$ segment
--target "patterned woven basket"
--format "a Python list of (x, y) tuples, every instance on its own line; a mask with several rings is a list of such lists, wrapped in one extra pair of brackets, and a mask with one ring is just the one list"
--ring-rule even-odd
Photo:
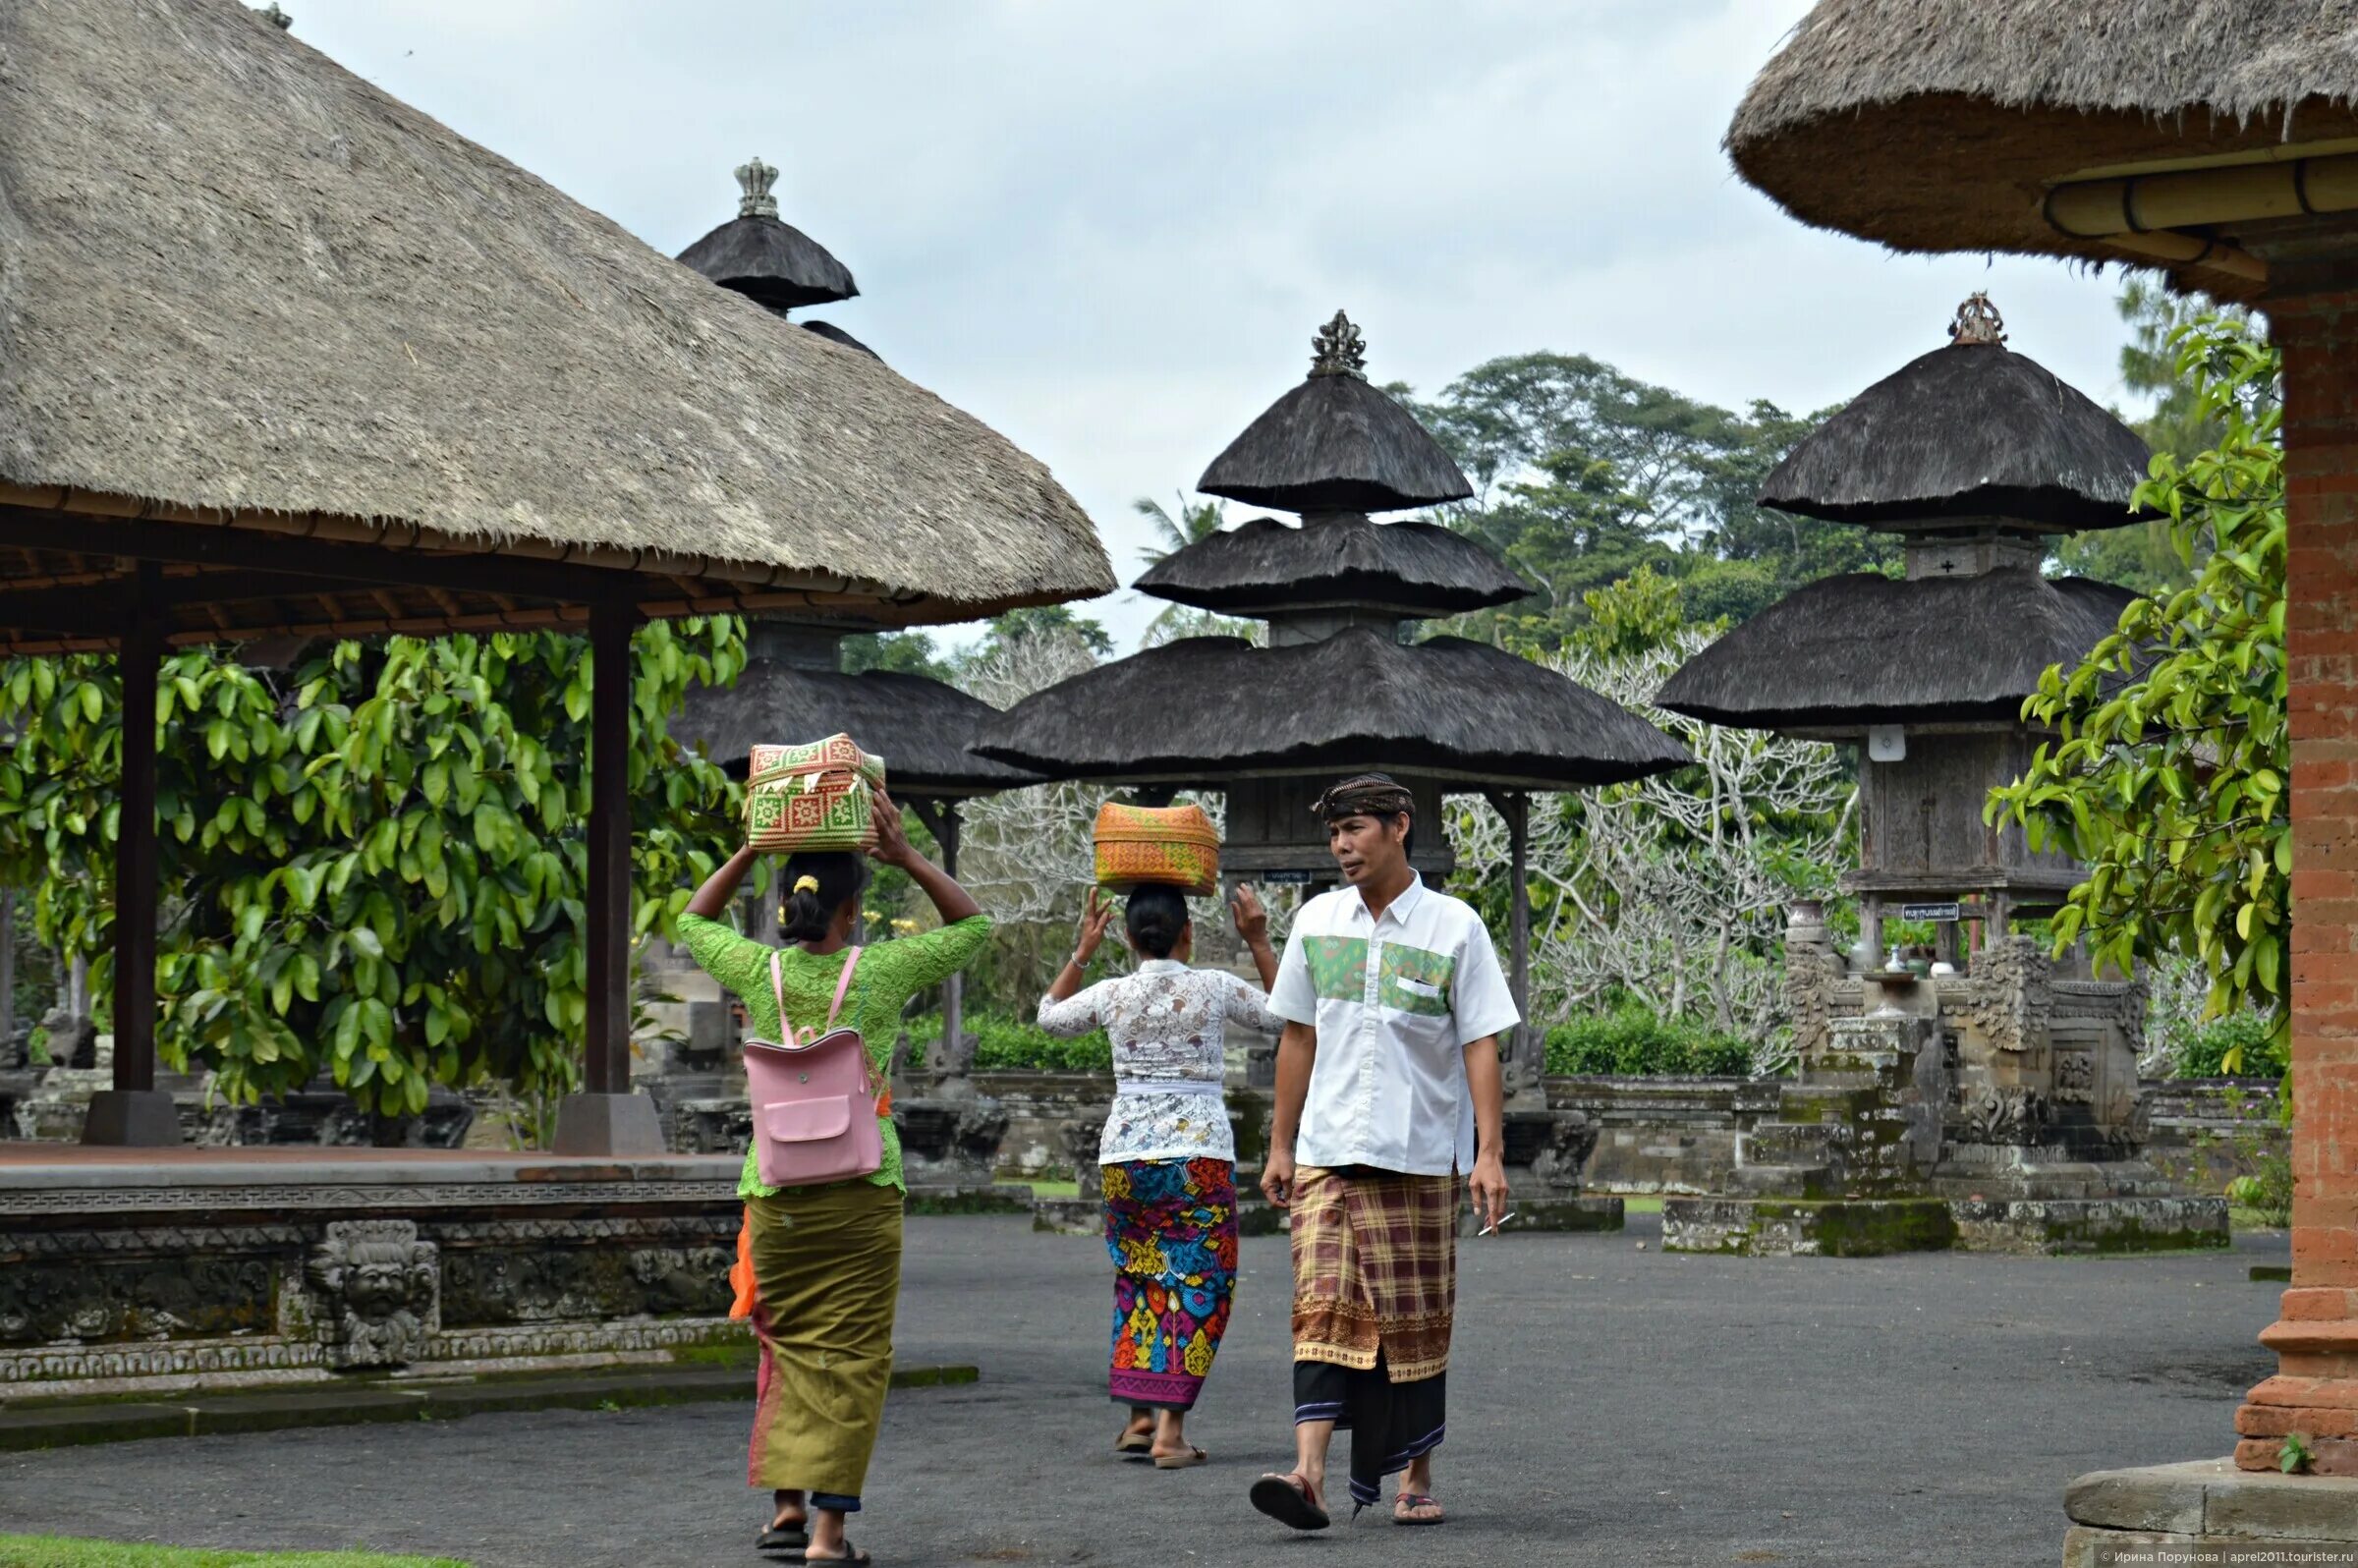
[(838, 734), (816, 743), (795, 746), (755, 746), (750, 753), (746, 808), (747, 842), (763, 853), (866, 850), (875, 846), (874, 793), (886, 783), (884, 759), (866, 753), (847, 735)]
[(1095, 879), (1100, 886), (1121, 894), (1149, 884), (1176, 886), (1196, 897), (1215, 892), (1219, 882), (1219, 836), (1207, 814), (1196, 805), (1151, 808), (1108, 801), (1101, 806), (1094, 826)]

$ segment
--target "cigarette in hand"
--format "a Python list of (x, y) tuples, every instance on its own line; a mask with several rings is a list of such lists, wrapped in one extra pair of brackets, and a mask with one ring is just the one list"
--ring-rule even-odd
[(1502, 1214), (1495, 1220), (1479, 1232), (1477, 1236), (1485, 1236), (1496, 1233), (1503, 1224), (1516, 1216), (1516, 1211), (1509, 1211)]

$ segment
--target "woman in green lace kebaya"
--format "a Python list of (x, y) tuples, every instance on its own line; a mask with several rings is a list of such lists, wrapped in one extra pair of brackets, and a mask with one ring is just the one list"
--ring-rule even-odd
[[(902, 1243), (903, 1182), (901, 1153), (887, 1093), (878, 1101), (883, 1163), (873, 1175), (817, 1186), (763, 1188), (749, 1148), (740, 1186), (747, 1212), (737, 1279), (761, 1350), (748, 1481), (774, 1493), (774, 1514), (758, 1544), (765, 1550), (803, 1551), (808, 1562), (867, 1561), (844, 1538), (845, 1514), (857, 1510), (889, 1381)], [(802, 854), (787, 858), (779, 969), (786, 1015), (781, 1019), (770, 981), (771, 949), (720, 923), (757, 852), (742, 849), (698, 890), (678, 924), (696, 962), (742, 1001), (753, 1036), (781, 1042), (800, 1030), (823, 1029), (841, 978), (869, 875), (866, 864), (851, 852)], [(902, 868), (929, 896), (943, 923), (937, 930), (879, 943), (859, 955), (838, 1023), (857, 1028), (880, 1076), (885, 1078), (907, 1001), (960, 970), (981, 948), (990, 924), (969, 893), (909, 844), (897, 808), (878, 790), (874, 860)]]

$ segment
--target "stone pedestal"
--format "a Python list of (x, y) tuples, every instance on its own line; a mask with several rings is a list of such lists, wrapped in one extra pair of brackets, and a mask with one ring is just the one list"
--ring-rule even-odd
[(994, 1101), (973, 1094), (968, 1084), (968, 1092), (946, 1097), (928, 1092), (894, 1098), (893, 1115), (899, 1133), (910, 1204), (918, 1212), (1024, 1212), (1032, 1206), (1029, 1188), (996, 1183), (995, 1170), (999, 1148), (1009, 1124), (1009, 1114)]
[(2063, 1553), (2064, 1568), (2108, 1568), (2131, 1563), (2194, 1562), (2230, 1565), (2358, 1561), (2358, 1480), (2239, 1470), (2233, 1461), (2225, 1459), (2085, 1475), (2070, 1484), (2064, 1501), (2070, 1521)]
[(89, 1145), (153, 1148), (177, 1146), (182, 1142), (178, 1113), (170, 1092), (156, 1089), (130, 1091), (109, 1088), (91, 1094), (80, 1141)]
[(646, 1093), (570, 1093), (560, 1102), (551, 1151), (564, 1155), (608, 1155), (634, 1157), (664, 1154), (664, 1139), (655, 1101)]

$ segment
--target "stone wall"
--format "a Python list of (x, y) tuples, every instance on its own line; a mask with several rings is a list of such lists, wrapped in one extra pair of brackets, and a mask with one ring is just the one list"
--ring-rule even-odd
[(442, 1155), (245, 1159), (185, 1152), (166, 1163), (140, 1166), (67, 1160), (0, 1164), (0, 1402), (23, 1397), (313, 1382), (356, 1372), (395, 1377), (668, 1360), (681, 1348), (742, 1338), (726, 1316), (739, 1214), (735, 1160), (575, 1161)]

